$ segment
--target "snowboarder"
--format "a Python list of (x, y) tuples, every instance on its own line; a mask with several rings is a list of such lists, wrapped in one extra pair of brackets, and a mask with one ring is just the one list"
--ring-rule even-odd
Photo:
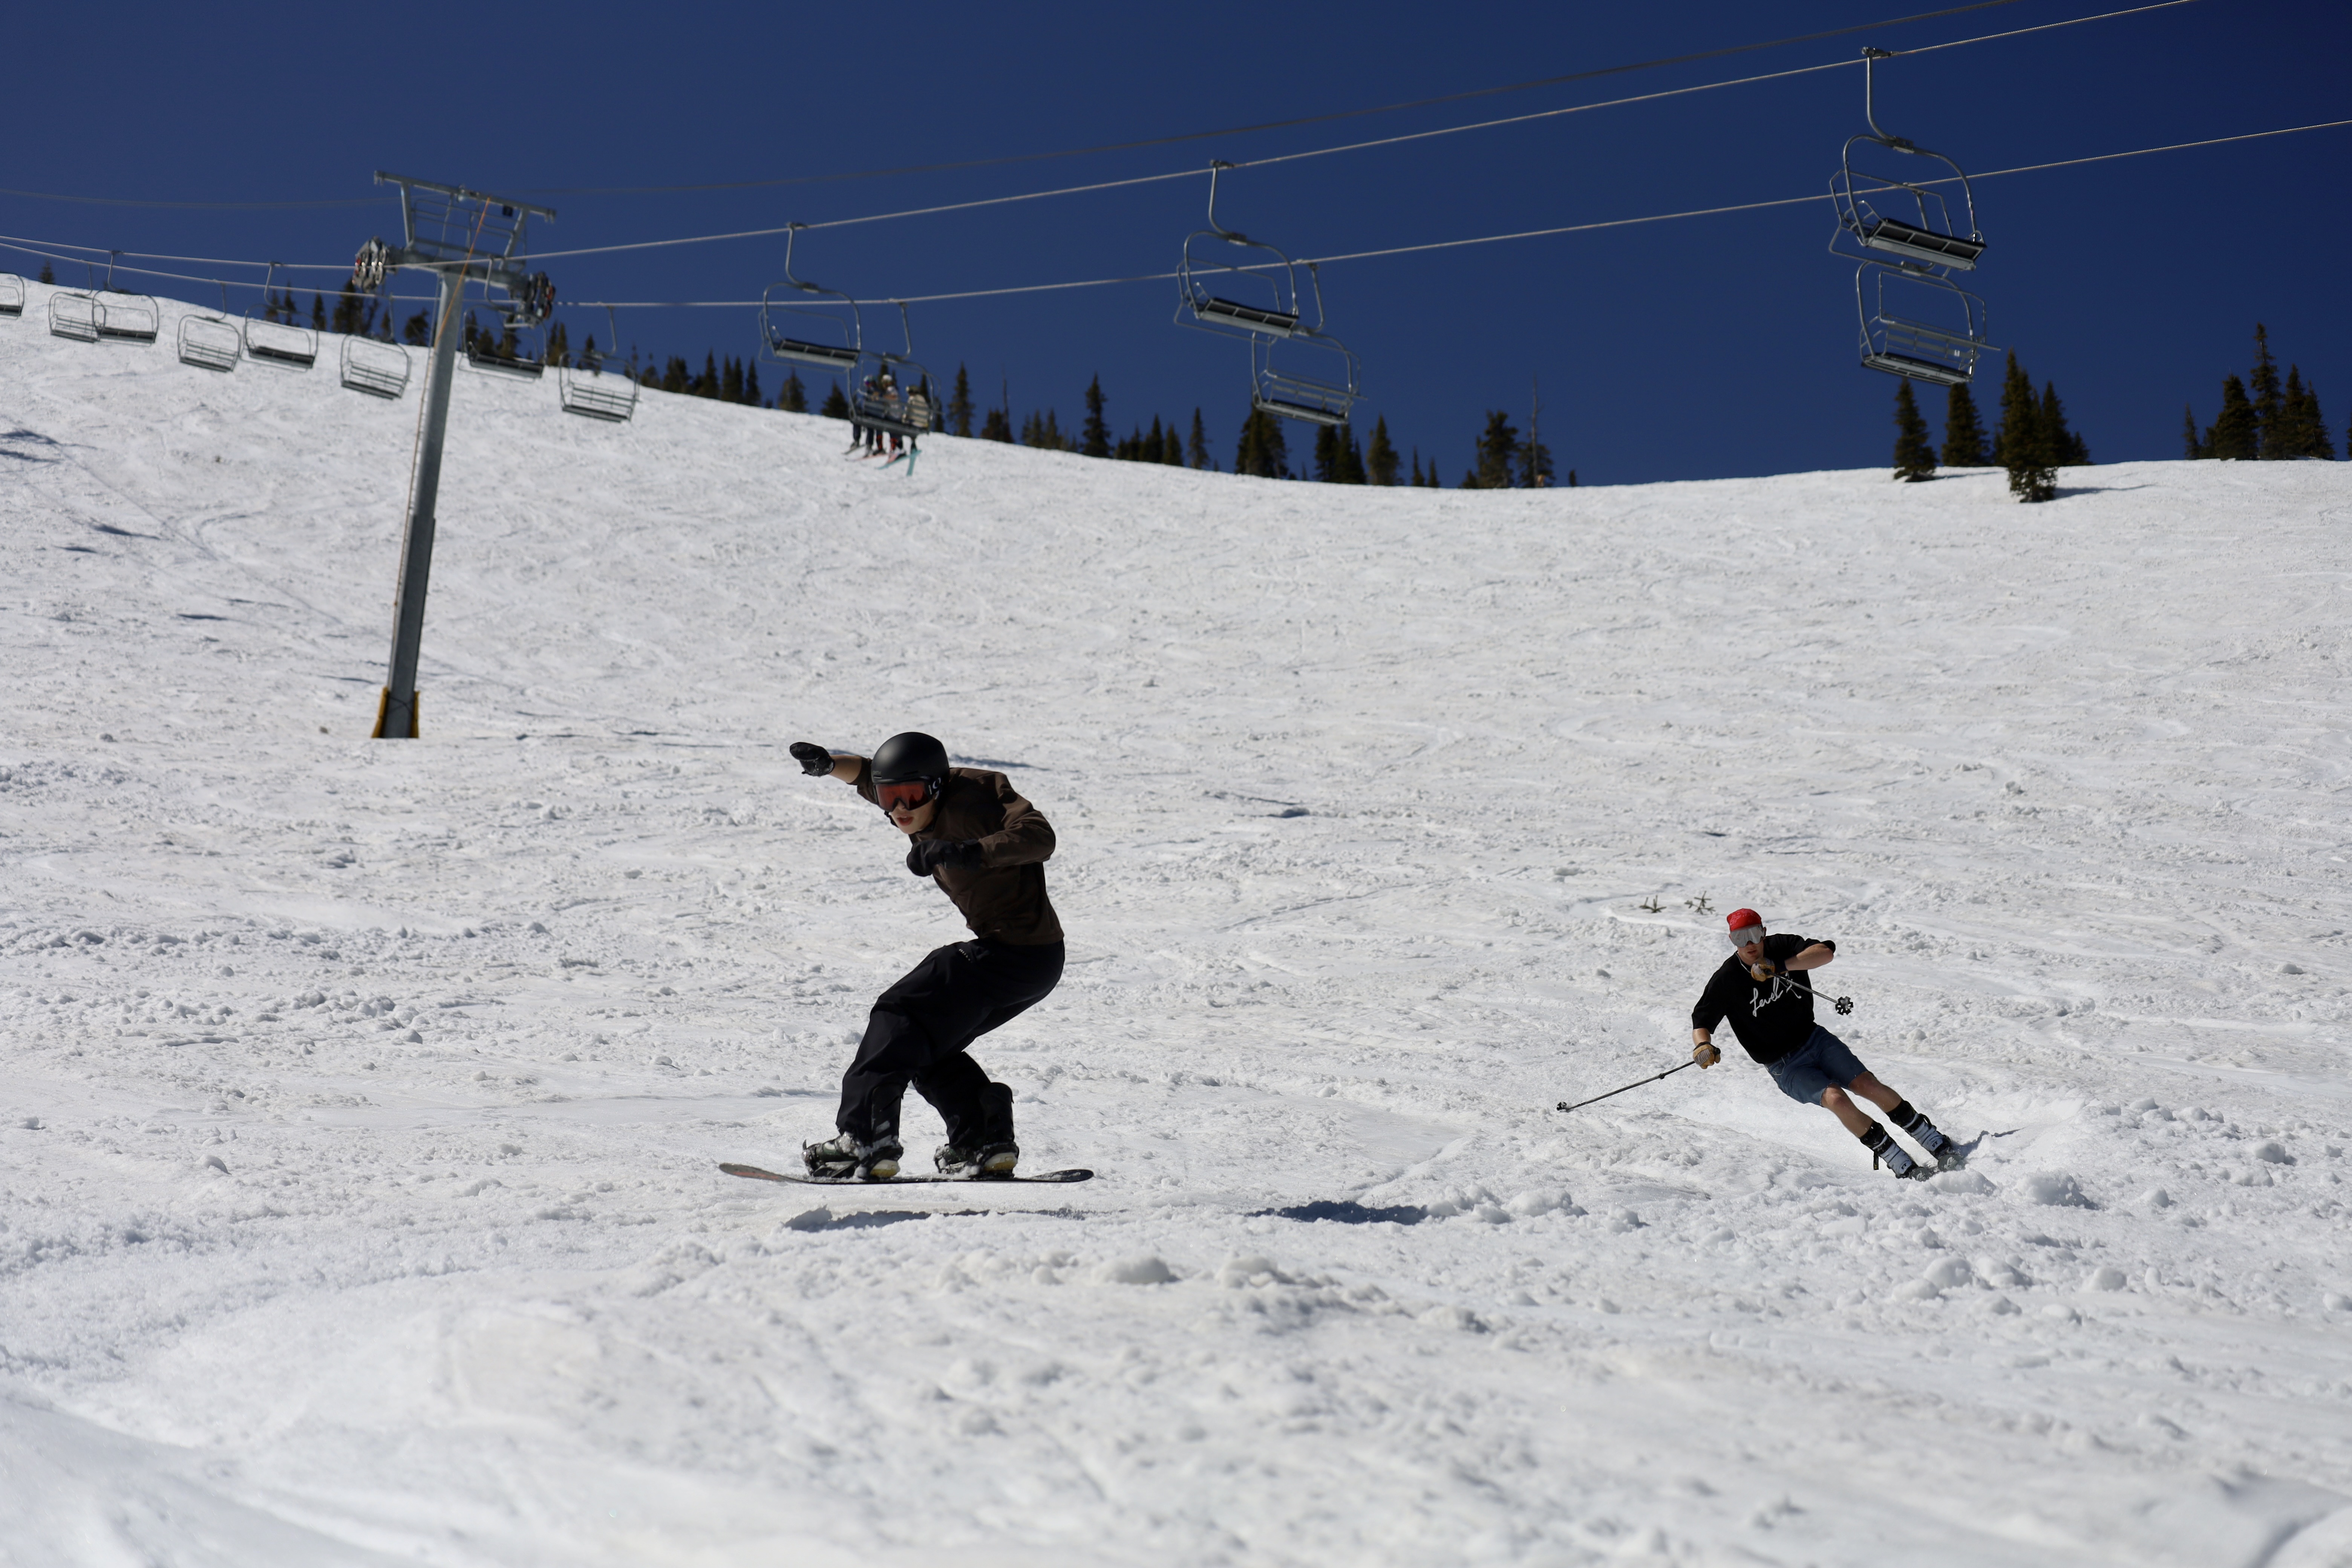
[[(1813, 1020), (1811, 989), (1791, 975), (1825, 965), (1834, 958), (1835, 943), (1787, 934), (1768, 935), (1759, 914), (1741, 908), (1727, 917), (1733, 954), (1712, 974), (1692, 1015), (1695, 1058), (1704, 1071), (1721, 1058), (1711, 1032), (1729, 1015), (1734, 1032), (1751, 1058), (1767, 1068), (1782, 1092), (1800, 1102), (1823, 1105), (1898, 1177), (1923, 1179), (1959, 1159), (1959, 1149), (1922, 1113), (1868, 1070), (1842, 1040)], [(1888, 1131), (1853, 1103), (1858, 1095), (1884, 1110), (1889, 1123), (1916, 1140), (1933, 1163), (1919, 1162), (1890, 1137)]]
[(948, 1134), (934, 1161), (945, 1176), (1012, 1176), (1019, 1157), (1010, 1087), (992, 1081), (967, 1053), (974, 1040), (1021, 1014), (1055, 989), (1065, 964), (1064, 933), (1048, 899), (1043, 864), (1055, 852), (1055, 836), (1048, 821), (998, 772), (950, 765), (940, 741), (911, 731), (886, 740), (871, 760), (797, 741), (789, 749), (810, 776), (832, 775), (853, 786), (911, 841), (905, 861), (909, 873), (932, 878), (962, 913), (974, 939), (937, 948), (877, 998), (853, 1062), (845, 1075), (835, 1138), (803, 1146), (804, 1160), (811, 1175), (885, 1182), (898, 1174), (903, 1152), (898, 1124), (901, 1099), (909, 1083), (942, 1115)]

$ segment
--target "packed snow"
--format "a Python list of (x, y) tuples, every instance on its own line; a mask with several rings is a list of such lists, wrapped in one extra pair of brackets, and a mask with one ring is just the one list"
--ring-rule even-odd
[[(567, 417), (554, 386), (457, 373), (416, 743), (370, 742), (422, 374), (394, 403), (271, 365), (209, 372), (148, 347), (49, 336), (43, 288), (0, 331), (0, 522), (7, 540), (0, 781), (0, 1563), (48, 1564), (2005, 1564), (2308, 1568), (2352, 1563), (2352, 1098), (2347, 1098), (2347, 468), (2161, 462), (2067, 470), (2057, 503), (2019, 507), (1992, 469), (1895, 485), (1883, 470), (1547, 492), (1466, 493), (1276, 483), (936, 438), (913, 473), (845, 459), (842, 425), (649, 393), (624, 426)], [(974, 1053), (1018, 1090), (1024, 1168), (1093, 1167), (1083, 1186), (811, 1189), (729, 1179), (720, 1160), (787, 1167), (820, 1135), (873, 994), (961, 926), (873, 808), (787, 757), (795, 738), (860, 751), (911, 727), (1013, 778), (1060, 831), (1048, 878), (1072, 943), (1061, 990)], [(1839, 948), (1818, 981), (1861, 1058), (1977, 1151), (1966, 1171), (1901, 1183), (1739, 1053), (1565, 1116), (1553, 1109), (1687, 1060), (1690, 1010), (1737, 905)], [(925, 1167), (937, 1121), (908, 1098), (910, 1163)]]

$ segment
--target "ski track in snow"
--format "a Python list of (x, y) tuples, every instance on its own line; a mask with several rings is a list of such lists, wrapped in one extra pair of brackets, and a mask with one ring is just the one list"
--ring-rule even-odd
[[(0, 1564), (921, 1563), (925, 1564), (2106, 1563), (2305, 1568), (2352, 1563), (2352, 1251), (2347, 1237), (2347, 468), (2335, 465), (2129, 464), (2068, 471), (2061, 503), (2016, 507), (1990, 470), (1903, 487), (1874, 472), (1495, 495), (1269, 484), (939, 438), (913, 478), (841, 461), (842, 426), (647, 393), (628, 426), (566, 418), (554, 391), (458, 371), (422, 679), (423, 742), (370, 743), (415, 408), (345, 393), (331, 370), (201, 372), (150, 349), (48, 337), (42, 289), (0, 330), (0, 655), (9, 674), (0, 771)], [(1073, 943), (1062, 989), (975, 1054), (1019, 1091), (1025, 1163), (1097, 1167), (1084, 1187), (809, 1192), (726, 1179), (720, 1159), (781, 1163), (818, 1135), (871, 995), (960, 925), (866, 805), (785, 755), (796, 737), (863, 750), (908, 727), (1010, 773), (1061, 831), (1049, 878)], [(1979, 1151), (1968, 1173), (1898, 1184), (1740, 1054), (1565, 1117), (1549, 1109), (1676, 1063), (1726, 908), (1841, 943), (1821, 988), (1858, 1003), (1836, 1026), (1868, 1064)], [(938, 1135), (910, 1095), (910, 1155)]]

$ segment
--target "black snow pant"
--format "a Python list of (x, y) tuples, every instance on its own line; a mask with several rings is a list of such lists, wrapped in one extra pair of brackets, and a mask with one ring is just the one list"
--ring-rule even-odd
[(1052, 991), (1064, 970), (1065, 944), (1023, 945), (979, 938), (937, 948), (877, 1000), (855, 1059), (844, 1077), (837, 1130), (867, 1143), (898, 1139), (901, 1097), (909, 1083), (942, 1115), (949, 1142), (966, 1149), (1014, 1140), (1012, 1089), (991, 1080), (966, 1051), (973, 1041), (1021, 1014)]

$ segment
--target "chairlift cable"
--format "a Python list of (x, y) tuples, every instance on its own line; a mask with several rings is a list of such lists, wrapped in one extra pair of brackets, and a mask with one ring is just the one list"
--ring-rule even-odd
[(1734, 46), (1360, 109), (1343, 110), (1271, 121), (1055, 151), (825, 174), (677, 184), (619, 187), (532, 187), (535, 195), (569, 195), (676, 194), (848, 182), (873, 178), (954, 172), (1158, 147), (1225, 136), (1249, 134), (1349, 119), (1380, 115), (1766, 50), (2002, 6), (2017, 0), (1978, 0), (1973, 4), (1761, 42)]
[[(1828, 201), (1826, 195), (1816, 194), (1752, 202), (1334, 255), (1314, 258), (1318, 265), (1371, 258), (1766, 209)], [(2001, 169), (1970, 176), (1981, 180), (2350, 126), (2352, 118)], [(896, 297), (909, 304), (997, 297), (1169, 280), (1178, 276), (1173, 270), (1156, 273)], [(757, 307), (758, 300), (642, 301), (572, 300), (582, 308), (642, 309), (734, 308)], [(860, 304), (895, 302), (861, 300)]]
[[(1335, 255), (1314, 258), (1322, 264), (1364, 259), (1759, 210), (1828, 200), (1824, 195), (1774, 199)], [(1993, 170), (1971, 177), (1981, 180), (2352, 126), (2352, 118)], [(859, 300), (859, 304), (940, 302), (1171, 280), (1174, 271), (1154, 273)], [(580, 308), (642, 309), (732, 309), (759, 307), (761, 300), (572, 300), (568, 303)], [(39, 247), (46, 243), (0, 235), (0, 247), (69, 263), (83, 259)], [(122, 272), (219, 285), (224, 279), (125, 267)], [(226, 279), (227, 286), (257, 289), (259, 285)], [(395, 295), (391, 298), (415, 302), (430, 297)]]
[[(838, 219), (708, 235), (534, 253), (537, 259), (551, 259), (773, 237), (798, 227), (813, 230), (862, 225), (1199, 177), (1205, 171), (1194, 168)], [(1476, 122), (1249, 160), (1228, 160), (1236, 168), (1256, 167), (1517, 124), (1836, 69), (1850, 68), (1862, 63), (1857, 58), (1811, 66)], [(2197, 0), (2155, 0), (2152, 4), (1992, 35), (1950, 41), (1906, 52), (1925, 53), (2193, 4)]]
[[(1572, 114), (1802, 75), (1853, 67), (1858, 60), (1841, 60), (1750, 77), (1690, 86), (1656, 92), (1467, 124), (1284, 154), (1248, 161), (1234, 161), (1237, 167), (1255, 167), (1372, 148)], [(1202, 171), (1194, 168), (1126, 178), (852, 217), (802, 224), (797, 226), (814, 229), (848, 226), (1005, 205), (1198, 177)], [(793, 224), (750, 230), (534, 253), (534, 259), (553, 259), (772, 237), (790, 232)], [(1922, 54), (2065, 27), (2196, 3), (2196, 0), (2156, 0), (2151, 4), (1994, 34), (1922, 46), (1900, 53)], [(157, 259), (206, 265), (246, 267), (265, 266), (263, 262), (123, 251), (118, 254), (140, 259)], [(1738, 47), (1647, 64), (1671, 64), (1778, 46), (1776, 44)], [(2011, 3), (2014, 0), (1984, 0), (1983, 4), (1924, 14), (1897, 21), (1921, 20)], [(349, 263), (299, 264), (278, 264), (289, 270), (349, 271)], [(139, 268), (126, 268), (148, 276), (208, 282), (216, 279)], [(1344, 118), (1347, 114), (1381, 112), (1377, 110), (1339, 113), (1277, 123), (1262, 129), (1308, 123), (1320, 119)], [(61, 248), (107, 254), (106, 248), (58, 242), (26, 242), (13, 247), (26, 248), (34, 243), (56, 243)], [(1581, 74), (1587, 76), (1615, 74), (1646, 68), (1638, 64)], [(1855, 28), (1840, 28), (1832, 33), (1810, 35), (1777, 43), (1802, 41), (1859, 30)], [(1517, 89), (1507, 87), (1453, 96), (1456, 98), (1478, 96)], [(1454, 99), (1432, 99), (1421, 103), (1449, 102)], [(985, 163), (1021, 161), (1010, 159), (982, 161)], [(0, 243), (10, 243), (11, 237), (0, 237)], [(59, 256), (52, 259), (69, 260), (78, 258)], [(1549, 81), (1579, 79), (1570, 76)], [(1163, 140), (1181, 141), (1194, 138), (1180, 137)], [(1417, 107), (1421, 104), (1408, 104), (1391, 107)], [(1520, 85), (1549, 85), (1549, 81)], [(646, 187), (656, 191), (668, 187)], [(32, 254), (49, 254), (33, 249)], [(964, 165), (941, 165), (946, 168)], [(1074, 284), (1066, 287), (1091, 286)]]

